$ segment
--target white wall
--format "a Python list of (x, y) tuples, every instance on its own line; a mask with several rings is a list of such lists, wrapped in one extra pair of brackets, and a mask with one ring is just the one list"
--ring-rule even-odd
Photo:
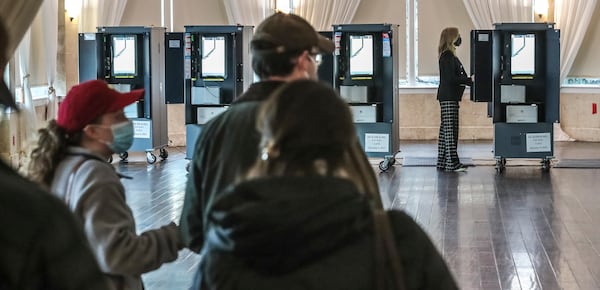
[[(173, 0), (173, 31), (184, 31), (184, 25), (223, 25), (228, 24), (226, 15), (223, 4), (221, 0)], [(146, 26), (152, 25), (157, 26), (161, 26), (161, 1), (165, 6), (164, 25), (170, 32), (171, 14), (170, 0), (128, 0), (121, 23), (124, 26), (137, 26), (141, 25)]]
[(440, 32), (447, 27), (457, 27), (462, 37), (462, 44), (457, 50), (457, 54), (468, 74), (470, 71), (470, 32), (474, 27), (470, 19), (462, 0), (446, 0), (442, 1), (436, 0), (420, 0), (418, 3), (418, 28), (419, 32), (418, 37), (418, 75), (439, 75), (437, 47), (439, 43)]
[(405, 0), (396, 1), (384, 0), (362, 0), (359, 6), (352, 23), (357, 24), (380, 23), (400, 24), (399, 31), (399, 36), (400, 44), (398, 50), (398, 55), (400, 55), (400, 69), (399, 73), (401, 78), (406, 78), (406, 36), (406, 4)]
[(229, 25), (222, 0), (203, 0), (199, 1), (187, 0), (174, 0), (174, 31), (184, 31), (184, 25)]
[(122, 18), (120, 25), (123, 26), (161, 26), (161, 0), (128, 0)]

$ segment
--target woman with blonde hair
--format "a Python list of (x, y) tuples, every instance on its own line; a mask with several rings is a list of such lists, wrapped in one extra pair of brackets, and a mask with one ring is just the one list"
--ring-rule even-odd
[[(358, 142), (349, 107), (330, 86), (313, 81), (302, 80), (284, 84), (261, 105), (257, 119), (257, 128), (261, 135), (260, 154), (249, 173), (241, 175), (236, 184), (218, 196), (208, 211), (206, 238), (194, 290), (199, 289), (347, 289), (458, 289), (444, 261), (428, 237), (412, 218), (397, 210), (386, 211), (376, 210), (371, 202), (365, 177), (375, 174), (373, 169), (355, 165), (365, 153), (352, 150)], [(378, 222), (390, 219), (387, 228)], [(388, 233), (388, 239), (383, 238), (382, 232)]]
[(457, 148), (459, 128), (459, 103), (461, 100), (466, 86), (471, 86), (473, 83), (473, 76), (469, 77), (465, 71), (462, 64), (456, 55), (456, 47), (461, 46), (462, 40), (458, 28), (454, 27), (449, 27), (442, 30), (438, 48), (440, 81), (437, 94), (437, 98), (440, 104), (441, 112), (441, 121), (438, 142), (438, 150), (437, 169), (441, 170), (458, 172), (462, 171), (466, 171), (466, 167), (460, 162), (457, 152)]

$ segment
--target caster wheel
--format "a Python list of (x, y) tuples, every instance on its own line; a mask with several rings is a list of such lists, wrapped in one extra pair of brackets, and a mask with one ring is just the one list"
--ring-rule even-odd
[(500, 174), (504, 172), (505, 168), (504, 166), (496, 166), (496, 173)]
[(125, 161), (128, 157), (128, 152), (122, 152), (124, 153), (120, 153), (119, 156), (122, 161)]
[(167, 159), (168, 157), (168, 153), (166, 149), (162, 148), (160, 150), (159, 157), (163, 159)]
[(550, 160), (543, 160), (542, 163), (542, 170), (545, 172), (549, 172), (550, 168)]
[(146, 153), (147, 162), (150, 164), (154, 164), (157, 160), (157, 157), (151, 152), (147, 152), (149, 153)]
[(394, 165), (396, 161), (393, 155), (388, 155), (384, 157), (384, 160), (379, 163), (379, 169), (383, 172), (387, 171), (390, 167)]
[(393, 157), (392, 156), (389, 160), (389, 165), (391, 166), (395, 165), (396, 161), (397, 160)]
[(382, 172), (386, 172), (389, 168), (389, 162), (387, 162), (384, 160), (379, 163), (379, 168)]
[(506, 163), (506, 159), (505, 158), (501, 158), (496, 160), (496, 167), (495, 165), (496, 173), (498, 173), (499, 174), (504, 172)]

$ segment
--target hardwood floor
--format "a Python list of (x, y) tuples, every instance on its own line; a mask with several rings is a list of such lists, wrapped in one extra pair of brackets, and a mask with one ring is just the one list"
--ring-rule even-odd
[[(437, 171), (434, 167), (404, 167), (397, 165), (387, 172), (378, 174), (383, 202), (387, 207), (406, 211), (424, 228), (443, 254), (462, 289), (600, 289), (600, 207), (600, 169), (580, 169), (554, 168), (544, 173), (538, 163), (524, 164), (509, 159), (505, 173), (497, 175), (492, 162), (491, 143), (460, 142), (458, 155), (473, 157), (476, 165), (466, 172), (450, 173)], [(133, 209), (139, 230), (154, 228), (179, 218), (183, 202), (183, 193), (187, 177), (185, 169), (184, 148), (169, 148), (169, 159), (152, 165), (146, 165), (144, 153), (130, 153), (130, 163), (114, 163), (118, 171), (135, 178), (125, 181), (128, 202)], [(144, 275), (146, 289), (189, 289), (198, 259), (197, 255), (184, 249), (176, 262), (168, 264), (153, 272)], [(600, 143), (556, 142), (555, 153), (556, 158), (600, 158)], [(401, 153), (396, 157), (411, 156), (435, 156), (437, 152), (434, 142), (406, 142), (401, 144)]]

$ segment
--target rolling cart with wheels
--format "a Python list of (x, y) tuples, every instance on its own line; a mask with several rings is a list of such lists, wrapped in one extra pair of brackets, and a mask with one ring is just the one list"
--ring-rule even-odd
[[(147, 149), (149, 150), (145, 150), (146, 160), (147, 164), (155, 164), (158, 159), (156, 155), (154, 154), (154, 150), (152, 149)], [(165, 147), (161, 147), (160, 149), (159, 147), (159, 154), (158, 156), (162, 159), (160, 160), (164, 160), (168, 158), (168, 152), (166, 148)], [(127, 162), (127, 161), (129, 157), (129, 153), (128, 152), (125, 152), (118, 154), (121, 162)], [(112, 155), (109, 160), (109, 163), (112, 163), (113, 160)]]
[[(496, 163), (495, 164), (495, 168), (496, 172), (500, 174), (504, 172), (506, 165), (506, 158), (497, 156), (495, 158)], [(553, 156), (549, 156), (544, 158), (543, 158), (541, 162), (542, 169), (544, 172), (548, 172), (550, 170), (551, 166), (551, 162), (554, 158)]]
[(494, 130), (494, 146), (495, 168), (497, 173), (504, 172), (508, 158), (526, 158), (541, 159), (541, 166), (544, 171), (550, 170), (554, 146), (554, 123), (559, 123), (560, 103), (560, 31), (554, 28), (554, 23), (494, 23), (495, 30), (471, 30), (471, 72), (476, 76), (471, 91), (471, 100), (477, 102), (488, 102), (488, 116), (492, 118)]
[(496, 163), (495, 168), (497, 173), (503, 173), (506, 167), (507, 162), (507, 158), (537, 158), (541, 159), (541, 169), (547, 172), (551, 167), (551, 160), (554, 159), (553, 152), (554, 147), (553, 140), (553, 123), (547, 123), (512, 124), (506, 123), (496, 123), (494, 126), (494, 154)]
[[(149, 151), (146, 151), (146, 157), (147, 163), (152, 164), (156, 162), (157, 160), (157, 158), (153, 151)], [(168, 157), (168, 152), (165, 147), (163, 147), (159, 149), (159, 157), (163, 160), (167, 159)]]
[(350, 107), (359, 142), (368, 158), (384, 158), (379, 164), (380, 171), (386, 171), (395, 164), (395, 155), (399, 150), (399, 110), (398, 95), (399, 59), (397, 52), (400, 37), (398, 24), (345, 24), (333, 25), (333, 38), (335, 45), (335, 49), (333, 57), (333, 85)]
[[(125, 116), (132, 121), (134, 129), (134, 141), (129, 151), (135, 151), (146, 152), (147, 162), (153, 164), (157, 159), (153, 152), (158, 148), (161, 152), (160, 156), (164, 159), (168, 156), (165, 149), (168, 143), (167, 111), (165, 97), (165, 27), (119, 26), (98, 27), (96, 33), (79, 33), (79, 80), (101, 79), (105, 81), (114, 89), (121, 92), (127, 92), (138, 89), (144, 89), (144, 96), (134, 103), (124, 108)], [(118, 155), (124, 162), (128, 157), (128, 152)]]

